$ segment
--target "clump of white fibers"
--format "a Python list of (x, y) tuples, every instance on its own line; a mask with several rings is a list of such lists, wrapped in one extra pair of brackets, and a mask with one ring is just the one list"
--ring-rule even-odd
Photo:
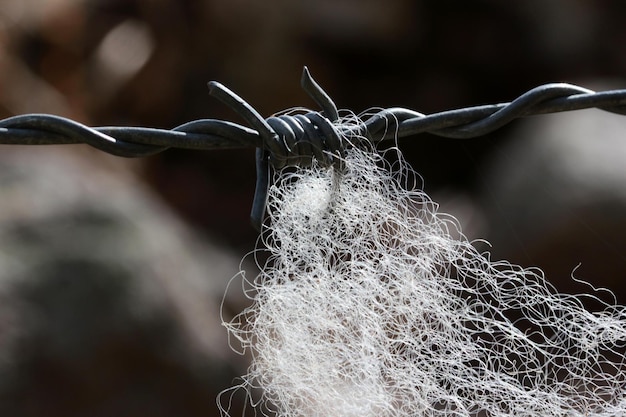
[(306, 416), (342, 417), (433, 416), (614, 416), (626, 414), (626, 308), (604, 303), (602, 312), (587, 312), (580, 297), (556, 293), (539, 270), (529, 270), (504, 262), (493, 262), (461, 234), (455, 219), (437, 212), (437, 205), (418, 189), (406, 189), (414, 172), (402, 162), (391, 166), (375, 151), (350, 149), (341, 170), (316, 166), (282, 172), (271, 188), (268, 210), (270, 224), (263, 240), (270, 257), (255, 280), (244, 280), (252, 305), (227, 324), (230, 333), (252, 354), (252, 364), (241, 386), (251, 392), (261, 388), (256, 409), (262, 413), (287, 417)]

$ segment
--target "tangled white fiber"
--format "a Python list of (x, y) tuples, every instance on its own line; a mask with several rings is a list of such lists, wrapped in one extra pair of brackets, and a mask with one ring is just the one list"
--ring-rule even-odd
[(269, 224), (258, 251), (267, 251), (268, 256), (256, 278), (249, 280), (241, 274), (251, 306), (224, 325), (252, 356), (252, 364), (238, 387), (249, 391), (256, 412), (284, 417), (532, 416), (626, 416), (626, 307), (603, 302), (602, 311), (590, 312), (583, 305), (586, 297), (598, 300), (593, 294), (577, 296), (558, 293), (544, 278), (541, 271), (493, 261), (463, 235), (454, 217), (439, 213), (437, 205), (422, 191), (410, 185), (415, 172), (403, 161), (390, 164), (376, 150), (360, 148), (347, 151), (342, 169), (320, 167), (294, 168), (279, 173), (270, 191), (268, 207)]

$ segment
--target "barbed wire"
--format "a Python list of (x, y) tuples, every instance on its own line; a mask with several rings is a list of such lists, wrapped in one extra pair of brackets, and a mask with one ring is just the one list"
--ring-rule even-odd
[(481, 136), (496, 130), (518, 118), (535, 115), (591, 108), (596, 108), (626, 116), (626, 89), (597, 92), (571, 84), (557, 83), (542, 85), (532, 89), (510, 102), (476, 106), (427, 114), (399, 107), (384, 109), (364, 117), (359, 123), (341, 124), (336, 104), (313, 79), (305, 66), (301, 82), (303, 88), (321, 108), (322, 112), (309, 112), (302, 114), (283, 114), (265, 119), (244, 100), (218, 82), (209, 82), (210, 94), (229, 106), (248, 123), (248, 127), (228, 121), (213, 119), (195, 120), (169, 130), (143, 127), (90, 127), (67, 118), (48, 114), (25, 114), (0, 120), (0, 144), (42, 145), (49, 144), (75, 144), (84, 143), (111, 154), (124, 157), (143, 157), (173, 148), (207, 150), (257, 147), (257, 185), (251, 216), (253, 225), (260, 230), (265, 208), (270, 166), (278, 168), (288, 165), (308, 165), (314, 159), (327, 164), (341, 163), (341, 156), (347, 146), (362, 137), (375, 142), (427, 133), (450, 138), (466, 139)]

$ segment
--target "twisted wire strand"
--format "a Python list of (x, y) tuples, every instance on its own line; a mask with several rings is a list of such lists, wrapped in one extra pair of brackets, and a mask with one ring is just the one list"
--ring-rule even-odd
[[(307, 136), (279, 137), (290, 132), (288, 128), (279, 129), (274, 117), (264, 119), (245, 101), (217, 82), (210, 82), (210, 93), (223, 101), (226, 96), (238, 98), (240, 107), (235, 107), (238, 114), (243, 109), (253, 110), (255, 117), (245, 117), (251, 128), (227, 121), (214, 119), (202, 119), (189, 122), (170, 130), (141, 127), (90, 127), (63, 117), (46, 114), (29, 114), (10, 117), (0, 121), (0, 144), (44, 145), (49, 144), (72, 144), (85, 143), (112, 154), (127, 157), (141, 157), (161, 152), (169, 148), (196, 149), (203, 150), (264, 147), (281, 155), (285, 154), (284, 141), (293, 141)], [(425, 133), (452, 138), (469, 138), (481, 136), (496, 130), (517, 118), (543, 114), (591, 108), (597, 108), (626, 116), (626, 89), (597, 92), (574, 85), (558, 83), (543, 85), (530, 90), (511, 102), (470, 107), (426, 114), (403, 108), (389, 108), (372, 115), (360, 126), (341, 129), (337, 132), (345, 135), (362, 134), (377, 140), (407, 137)], [(314, 82), (306, 69), (303, 75), (303, 86), (323, 110), (321, 114), (332, 123), (338, 120), (337, 109), (323, 90)], [(305, 115), (277, 117), (293, 129), (293, 118), (299, 119), (301, 126), (309, 123), (316, 113), (310, 113)], [(397, 129), (386, 129), (393, 122), (399, 123)], [(320, 121), (312, 124), (317, 133)], [(264, 136), (271, 137), (276, 143), (271, 143)], [(294, 152), (298, 147), (286, 147)], [(310, 142), (317, 139), (309, 137)]]
[(251, 216), (253, 225), (260, 230), (265, 208), (270, 167), (279, 168), (289, 165), (308, 165), (315, 159), (324, 164), (341, 164), (341, 157), (347, 145), (345, 138), (366, 137), (375, 142), (427, 133), (450, 138), (466, 139), (484, 135), (500, 128), (518, 118), (534, 115), (591, 108), (596, 108), (626, 116), (626, 89), (597, 92), (574, 85), (562, 83), (545, 84), (532, 89), (510, 102), (477, 106), (426, 114), (403, 108), (384, 109), (370, 116), (359, 125), (344, 126), (340, 122), (337, 108), (331, 99), (315, 81), (305, 66), (301, 81), (302, 87), (323, 111), (303, 114), (274, 116), (265, 119), (243, 99), (215, 80), (209, 83), (210, 94), (231, 108), (245, 120), (250, 127), (223, 120), (211, 119), (194, 120), (169, 130), (141, 127), (90, 127), (67, 118), (46, 114), (30, 114), (11, 117), (0, 121), (0, 144), (21, 144), (31, 145), (84, 143), (111, 154), (124, 157), (141, 157), (151, 155), (173, 148), (208, 150), (257, 147), (257, 187)]

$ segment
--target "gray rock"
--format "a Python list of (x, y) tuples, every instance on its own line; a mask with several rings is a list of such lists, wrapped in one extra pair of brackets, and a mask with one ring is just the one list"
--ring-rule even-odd
[(239, 258), (190, 230), (154, 195), (114, 158), (52, 147), (2, 147), (0, 160), (0, 415), (23, 416), (197, 416), (218, 415), (215, 394), (231, 385), (233, 377), (242, 373), (242, 365), (228, 349), (226, 331), (220, 326), (219, 307), (228, 280), (239, 270)]
[(597, 110), (585, 110), (575, 112), (538, 116), (524, 120), (510, 142), (501, 147), (495, 154), (482, 187), (482, 200), (489, 219), (489, 239), (493, 244), (493, 252), (500, 257), (522, 264), (540, 266), (547, 274), (547, 278), (565, 288), (588, 291), (589, 287), (574, 285), (571, 276), (612, 289), (622, 301), (626, 299), (623, 283), (626, 273), (626, 117)]

